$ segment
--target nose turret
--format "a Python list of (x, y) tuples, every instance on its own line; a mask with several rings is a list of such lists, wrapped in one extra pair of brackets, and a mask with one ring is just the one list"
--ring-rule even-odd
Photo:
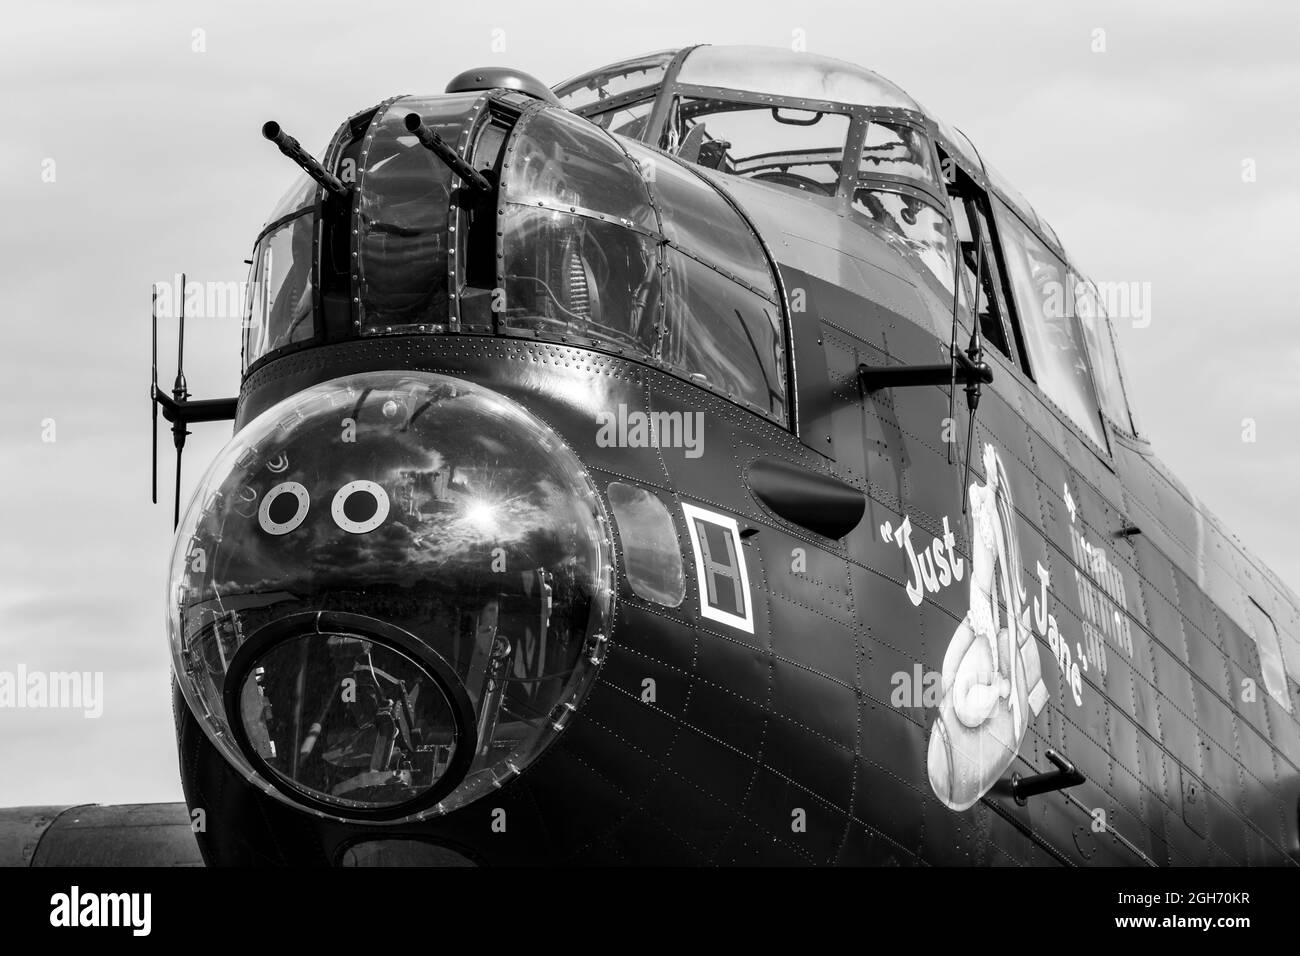
[(168, 613), (174, 665), (185, 698), (225, 757), (250, 779), (296, 806), (341, 818), (395, 820), (447, 812), (523, 769), (563, 728), (587, 690), (601, 661), (611, 613), (612, 550), (602, 504), (577, 458), (554, 432), (514, 402), (481, 386), (431, 373), (377, 372), (333, 380), (300, 392), (269, 409), (238, 433), (207, 473), (180, 527), (173, 556)]

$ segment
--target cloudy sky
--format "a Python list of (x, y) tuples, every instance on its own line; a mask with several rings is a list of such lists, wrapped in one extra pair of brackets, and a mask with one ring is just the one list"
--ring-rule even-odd
[[(344, 117), (395, 93), (434, 93), (463, 68), (511, 64), (552, 82), (630, 55), (697, 42), (789, 45), (800, 30), (810, 51), (855, 61), (890, 78), (968, 135), (1051, 223), (1082, 268), (1099, 281), (1151, 283), (1151, 324), (1119, 329), (1141, 420), (1160, 454), (1199, 497), (1294, 588), (1300, 589), (1300, 560), (1294, 549), (1300, 356), (1295, 289), (1300, 259), (1300, 7), (1272, 2), (910, 2), (592, 3), (505, 0), (495, 3), (17, 2), (6, 4), (0, 58), (8, 131), (0, 142), (0, 256), (7, 313), (0, 377), (6, 412), (0, 419), (0, 669), (103, 671), (103, 716), (93, 721), (65, 711), (0, 710), (0, 805), (179, 800), (163, 616), (163, 591), (171, 534), (170, 507), (149, 504), (149, 286), (183, 270), (204, 281), (242, 280), (254, 235), (295, 171), (258, 133), (271, 117), (317, 153)], [(188, 328), (188, 381), (198, 397), (234, 395), (238, 386), (238, 320), (198, 319)], [(207, 425), (190, 440), (187, 488), (229, 435), (228, 425)], [(169, 503), (169, 440), (164, 432), (162, 489)], [(162, 379), (170, 383), (174, 352), (164, 337)], [(1253, 419), (1257, 441), (1243, 442), (1243, 419)], [(1245, 161), (1254, 161), (1255, 182), (1242, 181)]]

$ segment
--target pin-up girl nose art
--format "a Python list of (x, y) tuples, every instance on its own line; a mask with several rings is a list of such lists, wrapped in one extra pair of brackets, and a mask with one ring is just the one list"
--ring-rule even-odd
[[(1042, 679), (1037, 647), (1029, 625), (1030, 612), (1021, 578), (1021, 566), (1010, 483), (996, 449), (989, 443), (984, 449), (985, 484), (972, 483), (969, 496), (972, 527), (970, 608), (953, 635), (942, 664), (940, 713), (931, 730), (927, 759), (929, 779), (937, 796), (953, 810), (966, 810), (984, 795), (1006, 770), (1017, 753), (1029, 720), (1040, 712), (1048, 696)], [(1007, 621), (1000, 620), (1005, 605)]]

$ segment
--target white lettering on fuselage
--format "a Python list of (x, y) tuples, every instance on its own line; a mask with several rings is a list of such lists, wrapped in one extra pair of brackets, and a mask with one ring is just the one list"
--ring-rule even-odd
[(1033, 622), (1036, 632), (1045, 639), (1060, 668), (1063, 680), (1070, 690), (1076, 706), (1082, 706), (1082, 679), (1081, 668), (1087, 670), (1087, 658), (1081, 645), (1076, 646), (1077, 657), (1071, 650), (1068, 642), (1060, 632), (1055, 616), (1047, 612), (1049, 585), (1049, 571), (1038, 561), (1035, 568), (1040, 581), (1040, 592), (1033, 600)]
[(933, 537), (931, 542), (918, 553), (911, 540), (912, 528), (910, 518), (905, 516), (903, 521), (896, 529), (887, 521), (880, 528), (883, 539), (887, 542), (892, 541), (907, 552), (910, 568), (910, 577), (905, 586), (910, 601), (917, 607), (921, 604), (926, 592), (936, 593), (953, 582), (962, 580), (964, 573), (964, 560), (955, 553), (956, 539), (950, 530), (948, 517), (943, 518), (943, 537)]
[[(950, 529), (948, 516), (943, 517), (943, 533), (918, 551), (912, 540), (912, 524), (909, 516), (896, 527), (887, 521), (878, 528), (883, 540), (897, 544), (907, 555), (909, 571), (905, 589), (912, 604), (919, 607), (927, 593), (936, 594), (953, 583), (961, 581), (965, 573), (965, 561), (955, 550), (956, 540)], [(1082, 706), (1083, 675), (1089, 668), (1089, 657), (1081, 643), (1072, 648), (1061, 632), (1055, 615), (1048, 612), (1049, 570), (1038, 561), (1036, 568), (1040, 587), (1032, 602), (1032, 622), (1034, 629), (1047, 643), (1060, 668), (1063, 680), (1077, 706)]]
[(1083, 630), (1090, 658), (1104, 676), (1107, 672), (1106, 646), (1112, 644), (1132, 658), (1134, 651), (1131, 626), (1127, 612), (1126, 588), (1122, 573), (1109, 558), (1104, 549), (1089, 542), (1075, 526), (1070, 526), (1072, 552), (1077, 567), (1074, 573), (1083, 619)]

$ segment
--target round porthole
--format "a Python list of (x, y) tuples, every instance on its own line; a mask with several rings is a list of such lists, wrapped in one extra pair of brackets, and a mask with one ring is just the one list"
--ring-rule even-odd
[(404, 818), (432, 807), (461, 783), (473, 759), (476, 726), (472, 704), (458, 676), (445, 659), (404, 629), (362, 615), (312, 611), (293, 615), (262, 627), (243, 643), (231, 661), (223, 697), (234, 741), (261, 776), (297, 806), (340, 817), (375, 820)]
[(258, 520), (262, 529), (272, 535), (285, 535), (300, 526), (308, 513), (310, 504), (310, 497), (305, 487), (298, 482), (290, 481), (278, 484), (270, 489), (263, 497), (258, 510)]
[(382, 486), (375, 482), (367, 480), (356, 480), (343, 485), (335, 495), (332, 505), (332, 516), (338, 527), (349, 533), (360, 534), (372, 531), (381, 525), (387, 517), (390, 505), (388, 495)]

